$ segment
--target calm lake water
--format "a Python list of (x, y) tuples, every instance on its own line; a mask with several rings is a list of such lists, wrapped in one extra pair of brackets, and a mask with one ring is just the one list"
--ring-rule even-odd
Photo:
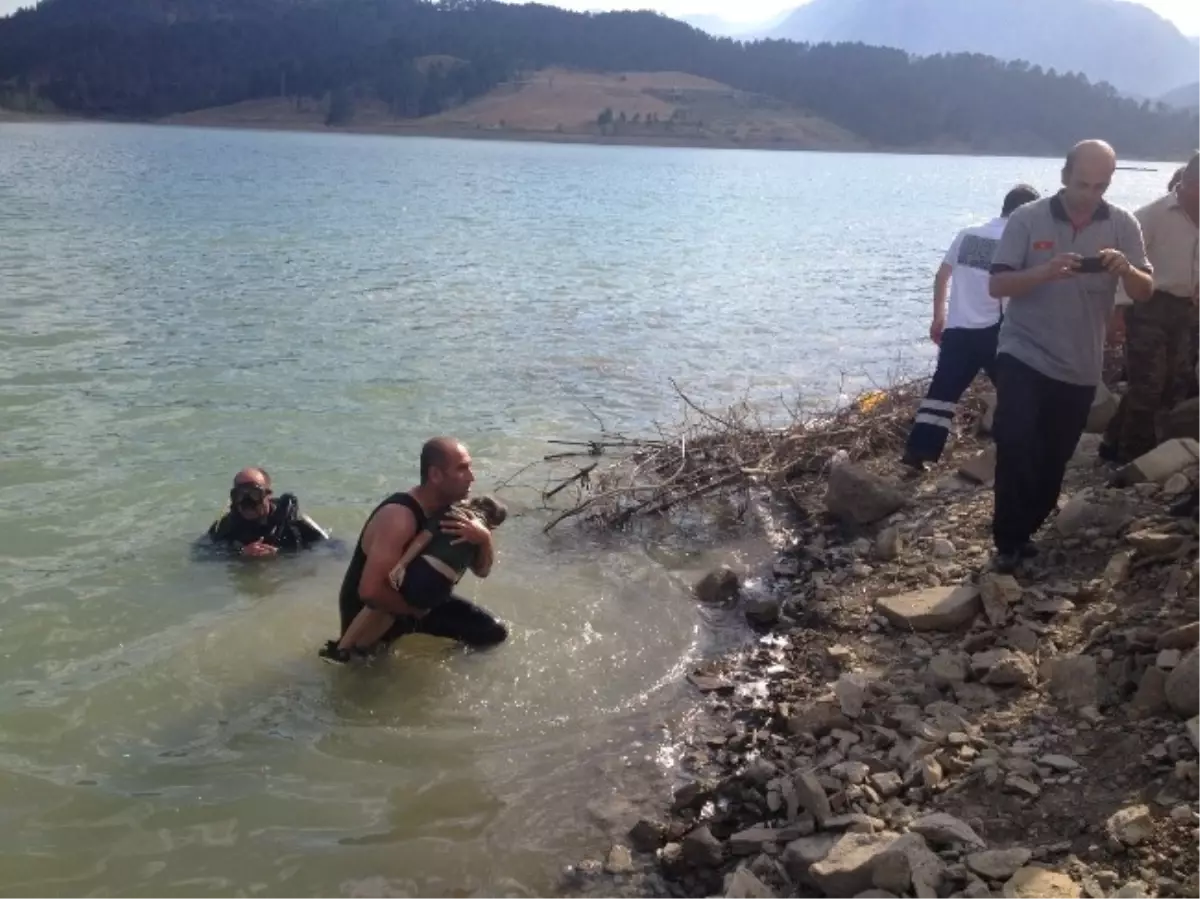
[[(1052, 160), (903, 157), (577, 146), (86, 125), (0, 125), (0, 796), (0, 893), (35, 895), (521, 895), (550, 893), (563, 863), (605, 851), (621, 794), (663, 787), (671, 776), (670, 734), (690, 701), (680, 675), (705, 654), (745, 635), (728, 618), (703, 618), (685, 591), (699, 570), (747, 546), (594, 545), (568, 533), (545, 539), (539, 512), (517, 492), (495, 575), (465, 591), (512, 623), (513, 640), (492, 653), (469, 654), (425, 637), (400, 642), (384, 665), (352, 672), (321, 664), (315, 650), (337, 628), (335, 593), (345, 562), (321, 554), (264, 567), (192, 560), (188, 544), (218, 514), (234, 470), (260, 463), (320, 522), (351, 543), (374, 501), (414, 482), (419, 443), (436, 432), (468, 442), (484, 489), (555, 448), (547, 440), (595, 437), (597, 422), (635, 434), (680, 414), (668, 378), (703, 402), (835, 397), (840, 386), (929, 366), (928, 317), (931, 276), (956, 229), (992, 214), (1016, 180), (1053, 190), (1059, 165)], [(1153, 173), (1119, 172), (1112, 199), (1138, 205), (1161, 192), (1172, 167)]]

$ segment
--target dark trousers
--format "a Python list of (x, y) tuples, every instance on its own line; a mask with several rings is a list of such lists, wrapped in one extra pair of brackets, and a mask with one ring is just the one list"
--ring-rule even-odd
[(996, 360), (997, 406), (993, 431), (997, 453), (994, 501), (993, 536), (997, 550), (1002, 553), (1015, 552), (1029, 540), (1056, 507), (1066, 467), (1085, 428), (1095, 392), (1095, 387), (1065, 383), (1048, 377), (1011, 356), (1002, 353)]
[(957, 403), (982, 368), (994, 382), (994, 365), (1000, 324), (979, 329), (951, 328), (943, 331), (937, 364), (926, 398), (919, 407), (906, 445), (905, 458), (915, 461), (935, 462), (941, 457), (957, 407)]
[[(454, 594), (418, 620), (408, 616), (398, 616), (381, 641), (388, 644), (406, 634), (418, 633), (455, 640), (471, 647), (480, 648), (492, 646), (503, 642), (508, 636), (507, 627), (489, 612), (469, 601)], [(363, 606), (358, 603), (352, 605), (348, 603), (340, 607), (341, 633), (345, 632)]]

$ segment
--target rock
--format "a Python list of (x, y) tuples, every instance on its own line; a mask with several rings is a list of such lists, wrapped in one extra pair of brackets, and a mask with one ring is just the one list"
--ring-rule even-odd
[(1110, 816), (1106, 823), (1106, 832), (1121, 843), (1128, 846), (1134, 846), (1138, 845), (1153, 835), (1153, 822), (1148, 805), (1137, 805), (1122, 809)]
[(939, 652), (931, 658), (926, 671), (926, 677), (929, 682), (938, 687), (952, 686), (964, 682), (968, 675), (968, 658), (964, 653), (944, 651)]
[(867, 696), (867, 680), (860, 674), (848, 673), (840, 676), (834, 687), (834, 691), (842, 712), (847, 718), (856, 719), (861, 716)]
[(1158, 636), (1154, 647), (1159, 650), (1168, 649), (1190, 649), (1200, 643), (1200, 621), (1167, 630)]
[(810, 734), (818, 739), (834, 729), (850, 729), (851, 723), (841, 711), (838, 703), (819, 700), (797, 710), (796, 714), (788, 718), (788, 730), (794, 734)]
[(692, 672), (687, 675), (687, 680), (695, 686), (701, 693), (720, 692), (733, 692), (737, 686), (721, 677)]
[(1167, 678), (1166, 672), (1155, 666), (1148, 666), (1142, 676), (1136, 694), (1130, 702), (1130, 714), (1136, 718), (1152, 717), (1161, 713), (1167, 709), (1166, 694), (1165, 690)]
[(1179, 822), (1194, 823), (1197, 814), (1188, 806), (1185, 804), (1174, 807), (1168, 816), (1173, 820)]
[(987, 574), (979, 584), (982, 606), (990, 624), (994, 627), (1004, 626), (1008, 618), (1010, 607), (1020, 602), (1023, 592), (1015, 578), (1010, 575)]
[(1200, 417), (1200, 397), (1192, 397), (1177, 404), (1164, 415), (1160, 416), (1157, 421), (1158, 431), (1162, 439), (1195, 437), (1197, 430), (1197, 422)]
[(1031, 659), (1022, 652), (1009, 650), (996, 650), (997, 657), (981, 679), (982, 683), (995, 686), (1016, 686), (1026, 689), (1033, 687), (1037, 680), (1037, 671)]
[(1188, 736), (1195, 749), (1200, 750), (1200, 716), (1189, 719), (1186, 723), (1186, 728)]
[(1006, 899), (1079, 899), (1081, 891), (1079, 886), (1069, 876), (1038, 867), (1031, 866), (1021, 868), (1015, 872), (1002, 888), (1002, 896)]
[(723, 855), (723, 846), (706, 825), (694, 829), (683, 838), (682, 844), (682, 858), (688, 864), (695, 867), (715, 867), (721, 863)]
[(1097, 386), (1085, 427), (1085, 432), (1092, 434), (1103, 434), (1117, 411), (1120, 402), (1102, 382)]
[(1167, 671), (1172, 670), (1178, 666), (1182, 659), (1182, 652), (1178, 649), (1164, 649), (1159, 651), (1155, 661), (1155, 667)]
[(672, 811), (676, 813), (687, 810), (698, 810), (711, 798), (712, 786), (698, 781), (683, 785), (675, 791), (673, 796)]
[(703, 578), (694, 585), (694, 593), (701, 602), (708, 604), (720, 604), (728, 602), (735, 598), (740, 590), (740, 579), (736, 571), (727, 565), (723, 565), (706, 574)]
[(1173, 497), (1183, 493), (1191, 487), (1190, 479), (1183, 473), (1177, 473), (1170, 476), (1163, 485), (1162, 492), (1169, 497)]
[(1077, 709), (1099, 705), (1099, 680), (1096, 659), (1088, 655), (1061, 656), (1051, 660), (1048, 666), (1049, 672), (1049, 691), (1055, 698), (1069, 707)]
[(899, 896), (908, 892), (912, 884), (912, 873), (908, 857), (905, 853), (892, 851), (890, 847), (876, 859), (872, 872), (872, 883), (878, 888)]
[(898, 899), (895, 893), (884, 889), (872, 888), (874, 889), (865, 890), (855, 895), (854, 899)]
[(1039, 639), (1037, 633), (1025, 624), (1019, 624), (1009, 628), (1005, 635), (1008, 642), (1013, 648), (1030, 655), (1034, 654), (1038, 649)]
[(1110, 587), (1117, 586), (1125, 582), (1131, 569), (1133, 554), (1129, 551), (1122, 551), (1113, 555), (1107, 564), (1102, 576), (1103, 581), (1107, 583)]
[(766, 844), (784, 842), (781, 838), (781, 834), (779, 830), (762, 826), (755, 826), (734, 834), (728, 839), (728, 845), (731, 853), (735, 855), (750, 855), (760, 853)]
[(826, 822), (832, 817), (832, 807), (823, 787), (813, 771), (803, 771), (797, 773), (793, 779), (794, 789), (801, 808), (811, 813), (820, 827), (824, 827)]
[(997, 406), (997, 395), (994, 391), (990, 391), (984, 396), (985, 404), (985, 409), (979, 421), (979, 431), (983, 434), (991, 434), (994, 424), (994, 417)]
[(740, 867), (726, 875), (724, 886), (724, 896), (728, 899), (774, 899), (775, 893), (746, 867)]
[(1186, 544), (1188, 539), (1185, 535), (1175, 533), (1167, 534), (1146, 530), (1126, 534), (1125, 540), (1141, 557), (1153, 559), (1166, 557), (1172, 555)]
[(1195, 717), (1200, 710), (1200, 650), (1193, 649), (1168, 676), (1165, 686), (1166, 700), (1170, 707), (1179, 715), (1186, 718)]
[(881, 531), (877, 536), (875, 546), (876, 556), (882, 560), (889, 561), (897, 559), (903, 551), (903, 539), (897, 526), (889, 526)]
[(605, 871), (611, 874), (626, 874), (633, 870), (633, 860), (629, 849), (623, 845), (615, 844), (611, 848), (605, 864)]
[(869, 779), (874, 789), (885, 799), (894, 796), (899, 793), (903, 786), (903, 781), (899, 774), (893, 771), (886, 771), (877, 774), (871, 775)]
[(781, 602), (778, 598), (771, 596), (756, 596), (745, 601), (744, 606), (744, 615), (750, 623), (765, 626), (773, 625), (779, 620), (781, 609)]
[(986, 449), (967, 460), (961, 465), (958, 471), (959, 476), (970, 482), (986, 486), (992, 485), (995, 479), (996, 459), (996, 452), (993, 444)]
[(634, 850), (643, 853), (652, 853), (665, 844), (666, 840), (666, 829), (660, 824), (642, 818), (630, 830), (628, 836)]
[(912, 822), (909, 827), (910, 831), (920, 834), (929, 842), (936, 845), (949, 845), (962, 844), (982, 849), (985, 848), (985, 842), (964, 822), (948, 814), (942, 813), (934, 813), (923, 816)]
[(834, 464), (830, 473), (825, 498), (826, 509), (836, 518), (849, 524), (867, 525), (882, 519), (903, 507), (907, 500), (905, 494), (893, 484), (851, 463)]
[(966, 858), (966, 864), (969, 869), (982, 877), (995, 881), (1007, 880), (1033, 857), (1031, 851), (1020, 846), (1008, 849), (983, 851), (969, 854)]
[(846, 761), (832, 767), (831, 773), (835, 776), (852, 784), (859, 785), (863, 784), (870, 772), (869, 765), (859, 761)]
[(1122, 468), (1113, 478), (1113, 482), (1121, 487), (1142, 482), (1164, 483), (1170, 476), (1176, 473), (1196, 470), (1200, 457), (1200, 446), (1194, 438), (1172, 438)]
[(1073, 759), (1067, 756), (1055, 754), (1042, 755), (1038, 760), (1039, 764), (1043, 766), (1059, 772), (1064, 772), (1076, 770), (1080, 767), (1079, 763)]
[(959, 629), (974, 619), (981, 607), (978, 589), (969, 584), (956, 587), (934, 587), (879, 599), (875, 607), (895, 626), (916, 631), (951, 631)]
[(811, 866), (824, 859), (840, 837), (834, 834), (821, 834), (800, 838), (787, 844), (782, 855), (782, 863), (787, 874), (795, 882), (811, 882), (808, 877)]
[(935, 559), (950, 559), (955, 553), (955, 546), (951, 541), (945, 538), (937, 538), (933, 541), (932, 552)]
[(1085, 489), (1071, 497), (1059, 511), (1055, 521), (1055, 527), (1062, 536), (1075, 536), (1086, 530), (1095, 529), (1109, 537), (1115, 536), (1133, 519), (1136, 507), (1134, 500), (1122, 493)]
[(1137, 899), (1150, 895), (1150, 892), (1144, 882), (1140, 880), (1131, 880), (1114, 893), (1112, 899)]
[(933, 789), (940, 785), (944, 779), (944, 772), (940, 764), (934, 756), (926, 756), (921, 762), (920, 766), (922, 783), (926, 789)]
[(1031, 798), (1037, 798), (1041, 794), (1041, 789), (1030, 780), (1014, 773), (1010, 773), (1005, 780), (1005, 787), (1009, 792), (1021, 794)]
[(852, 896), (873, 886), (874, 868), (881, 854), (897, 840), (898, 834), (888, 832), (880, 834), (848, 833), (841, 836), (822, 860), (812, 865), (808, 875), (812, 882), (828, 896)]

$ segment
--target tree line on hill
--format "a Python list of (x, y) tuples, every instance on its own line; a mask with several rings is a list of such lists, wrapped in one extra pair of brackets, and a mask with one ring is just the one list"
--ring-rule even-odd
[[(779, 40), (744, 42), (709, 36), (681, 22), (648, 12), (576, 13), (538, 4), (517, 5), (485, 0), (81, 0), (46, 0), (0, 21), (0, 99), (34, 106), (42, 97), (64, 111), (87, 115), (144, 119), (265, 97), (339, 97), (337, 119), (352, 117), (353, 97), (378, 97), (397, 118), (417, 118), (450, 109), (528, 71), (555, 65), (601, 71), (680, 71), (710, 78), (741, 90), (768, 95), (813, 112), (879, 146), (905, 148), (938, 141), (1002, 152), (1058, 152), (1080, 138), (1103, 137), (1128, 158), (1177, 158), (1192, 150), (1200, 124), (1196, 113), (1122, 98), (1108, 84), (1092, 85), (1084, 77), (971, 54), (912, 57), (897, 50), (853, 44), (808, 45)], [(429, 65), (429, 56), (450, 56), (455, 60)]]

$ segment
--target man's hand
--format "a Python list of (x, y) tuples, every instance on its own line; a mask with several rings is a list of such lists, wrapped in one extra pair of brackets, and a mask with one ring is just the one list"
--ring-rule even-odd
[(1082, 257), (1078, 254), (1072, 253), (1063, 253), (1057, 255), (1040, 267), (1042, 280), (1047, 282), (1061, 280), (1074, 276), (1077, 272)]
[(251, 558), (260, 558), (271, 557), (277, 555), (279, 551), (277, 547), (266, 543), (260, 540), (246, 545), (242, 547), (241, 554)]
[(1107, 272), (1111, 274), (1120, 276), (1125, 274), (1131, 269), (1131, 265), (1123, 253), (1119, 250), (1110, 248), (1102, 250), (1097, 254), (1102, 261)]
[(453, 508), (443, 519), (441, 529), (443, 533), (454, 536), (453, 544), (465, 542), (481, 546), (490, 542), (491, 536), (490, 531), (477, 518)]
[(934, 317), (933, 321), (930, 328), (929, 335), (932, 342), (936, 345), (940, 346), (942, 336), (945, 326), (945, 321), (944, 317), (939, 315)]

